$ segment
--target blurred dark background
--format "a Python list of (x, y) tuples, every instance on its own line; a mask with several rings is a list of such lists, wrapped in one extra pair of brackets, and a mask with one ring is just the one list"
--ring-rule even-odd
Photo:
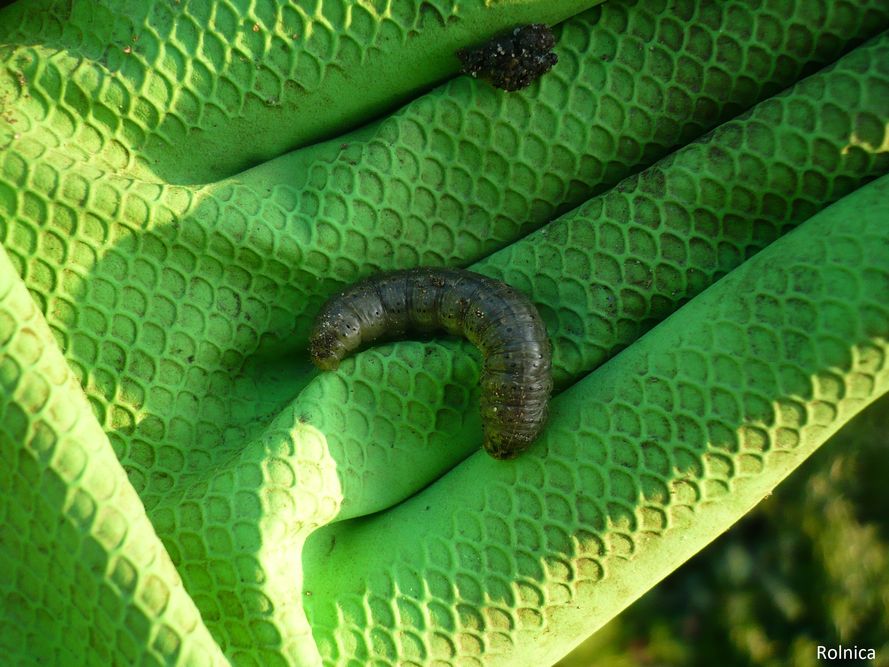
[[(558, 663), (560, 667), (703, 666), (822, 666), (830, 664), (889, 665), (889, 394), (859, 414), (777, 488), (773, 494), (709, 546)], [(877, 661), (832, 662), (817, 659), (817, 646), (835, 647), (875, 648)]]

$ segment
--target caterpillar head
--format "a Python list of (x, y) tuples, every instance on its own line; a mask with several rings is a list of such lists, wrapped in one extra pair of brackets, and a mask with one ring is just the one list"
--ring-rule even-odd
[(360, 328), (356, 318), (350, 318), (341, 313), (334, 313), (322, 311), (316, 320), (314, 327), (310, 336), (309, 351), (312, 362), (319, 368), (323, 370), (336, 370), (341, 359), (357, 348), (361, 341)]

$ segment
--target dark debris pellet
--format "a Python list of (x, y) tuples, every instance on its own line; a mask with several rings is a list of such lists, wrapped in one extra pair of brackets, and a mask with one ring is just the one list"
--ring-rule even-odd
[(558, 62), (558, 57), (552, 50), (556, 40), (549, 27), (543, 24), (530, 24), (515, 28), (511, 33), (494, 38), (483, 45), (474, 49), (461, 49), (455, 53), (463, 64), (462, 72), (475, 77), (487, 78), (493, 86), (509, 91), (515, 91), (526, 87), (551, 69)]

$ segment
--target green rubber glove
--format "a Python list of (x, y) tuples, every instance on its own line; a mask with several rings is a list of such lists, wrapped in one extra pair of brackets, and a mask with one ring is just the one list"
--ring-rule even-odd
[[(0, 545), (1, 652), (15, 664), (551, 664), (736, 521), (857, 412), (889, 389), (889, 35), (889, 7), (882, 1), (630, 2), (395, 3), (76, 2), (37, 0), (0, 9)], [(536, 446), (513, 462), (495, 461), (480, 451), (476, 353), (459, 341), (403, 342), (367, 349), (326, 374), (311, 368), (304, 348), (312, 318), (326, 297), (367, 274), (418, 265), (466, 266), (514, 285), (538, 303), (553, 342), (556, 395), (549, 424)], [(510, 94), (458, 73), (455, 52), (523, 22), (557, 22), (557, 66), (528, 89)]]

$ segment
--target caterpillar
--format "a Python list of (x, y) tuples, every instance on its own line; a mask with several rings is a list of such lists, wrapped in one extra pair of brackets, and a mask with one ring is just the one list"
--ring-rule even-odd
[(513, 458), (532, 444), (546, 421), (549, 397), (552, 390), (551, 350), (544, 323), (532, 302), (523, 294), (504, 283), (470, 271), (448, 268), (417, 268), (384, 273), (364, 280), (331, 297), (319, 311), (310, 336), (309, 351), (313, 363), (323, 370), (334, 370), (346, 355), (377, 340), (402, 338), (412, 332), (444, 331), (453, 335), (462, 335), (479, 348), (483, 358), (480, 405), (484, 431), (483, 448), (496, 459)]

